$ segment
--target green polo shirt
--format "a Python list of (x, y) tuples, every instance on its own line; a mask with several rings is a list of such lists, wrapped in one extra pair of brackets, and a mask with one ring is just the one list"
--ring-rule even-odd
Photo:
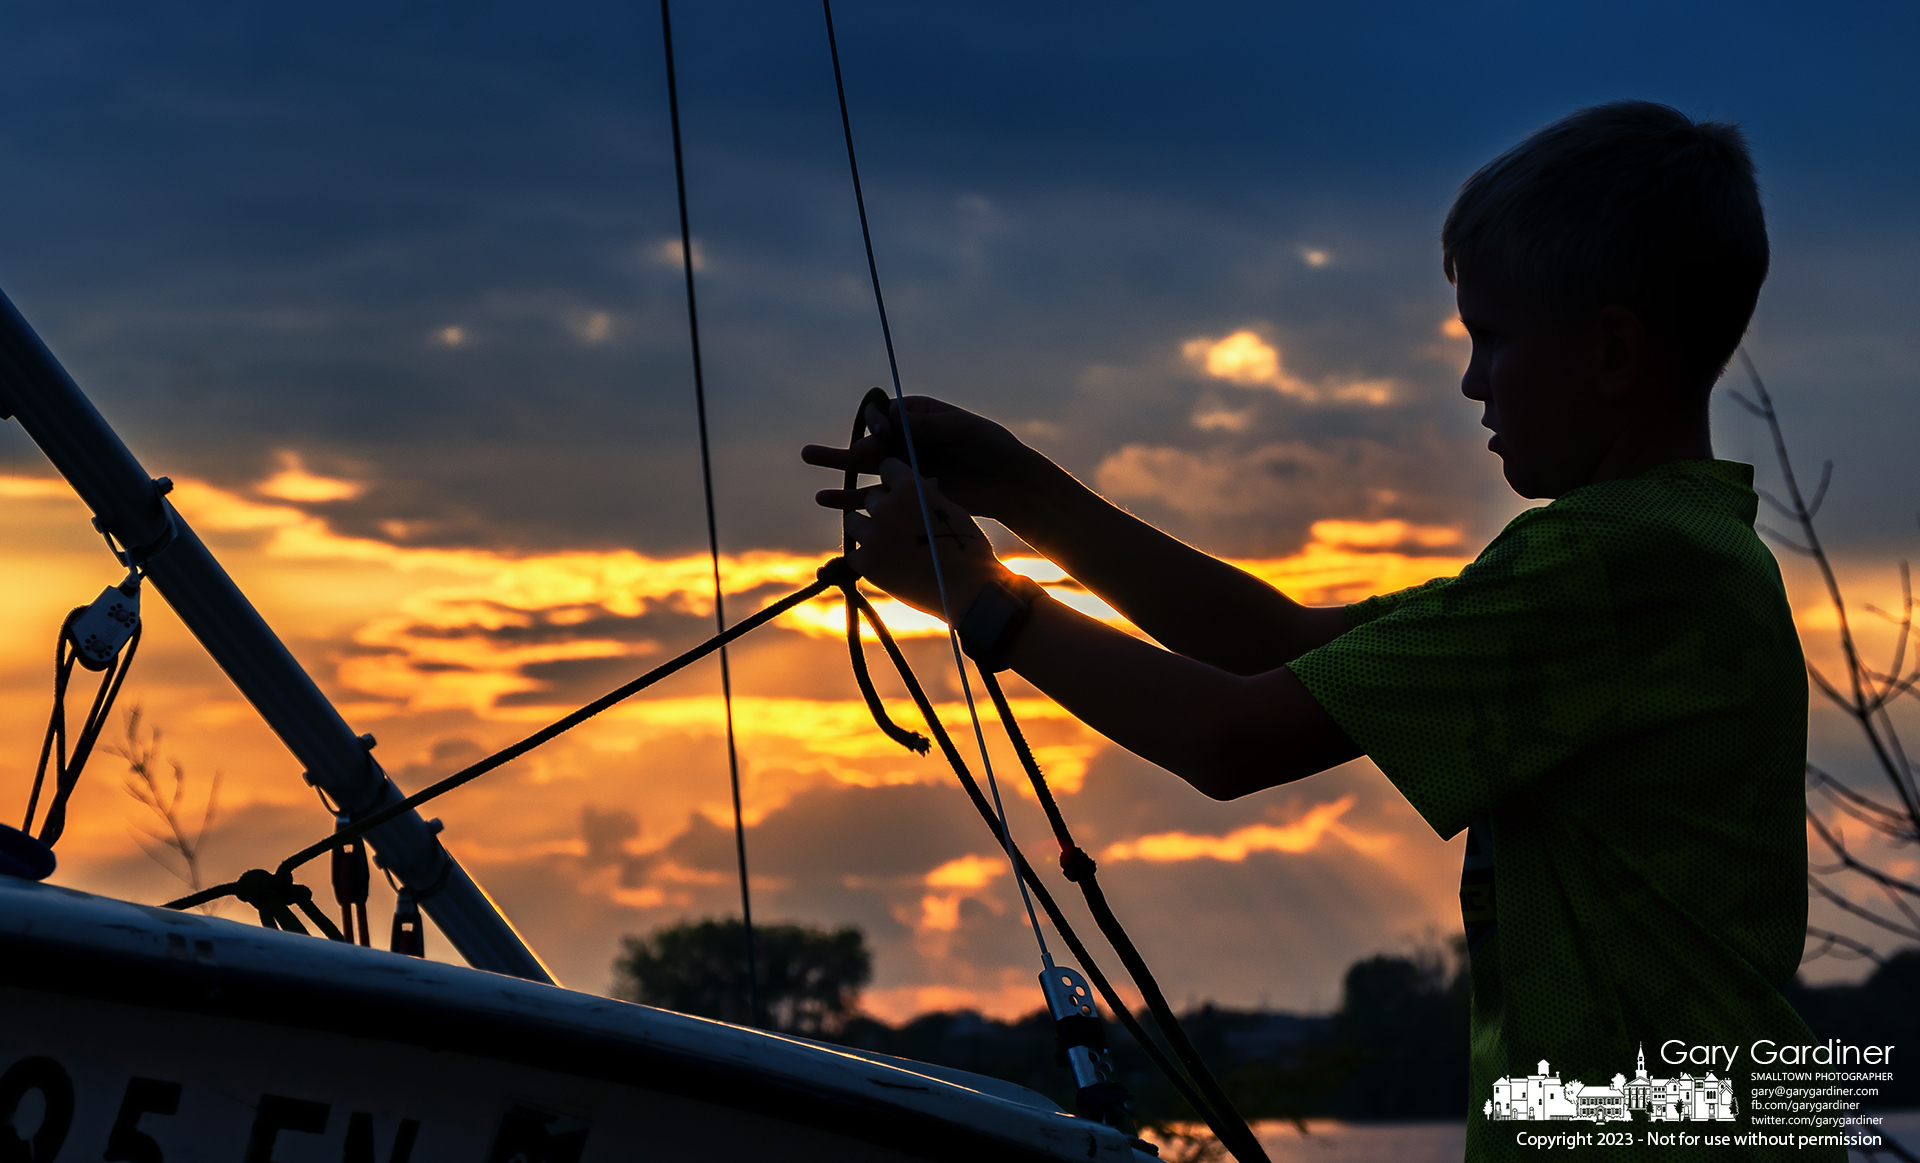
[[(1348, 632), (1290, 665), (1305, 686), (1443, 838), (1471, 830), (1461, 889), (1473, 984), (1467, 1159), (1538, 1159), (1541, 1149), (1516, 1144), (1517, 1133), (1543, 1129), (1631, 1131), (1638, 1146), (1603, 1151), (1607, 1158), (1843, 1159), (1842, 1150), (1645, 1147), (1647, 1132), (1724, 1135), (1811, 1130), (1749, 1123), (1750, 1043), (1812, 1041), (1782, 993), (1800, 963), (1807, 912), (1804, 789), (1808, 700), (1804, 664), (1776, 562), (1752, 529), (1757, 507), (1750, 465), (1693, 460), (1582, 488), (1518, 516), (1461, 575), (1347, 607)], [(1618, 1074), (1633, 1082), (1642, 1045), (1652, 1081), (1690, 1075), (1692, 1092), (1731, 1078), (1734, 1120), (1650, 1122), (1650, 1109), (1631, 1110), (1632, 1123), (1508, 1122), (1495, 1094), (1519, 1095), (1544, 1060), (1558, 1083), (1608, 1089)], [(1733, 1067), (1662, 1063), (1657, 1048), (1672, 1042), (1738, 1048)]]

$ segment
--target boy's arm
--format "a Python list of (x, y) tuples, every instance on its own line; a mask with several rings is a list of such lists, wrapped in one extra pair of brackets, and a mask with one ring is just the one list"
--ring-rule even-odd
[[(1157, 648), (1049, 599), (1036, 601), (1005, 659), (1013, 669), (1109, 739), (1178, 775), (1211, 798), (1229, 799), (1302, 777), (1358, 756), (1359, 750), (1286, 666), (1244, 675)], [(848, 560), (861, 575), (909, 604), (939, 615), (940, 605), (911, 472), (897, 459), (881, 464), (882, 484), (865, 491), (866, 513), (849, 514), (855, 542)], [(1010, 577), (972, 520), (928, 481), (927, 502), (945, 530), (938, 538), (940, 560), (954, 616), (960, 619), (986, 584)]]
[[(1338, 636), (1346, 628), (1343, 608), (1305, 607), (1243, 571), (1190, 547), (1114, 506), (998, 424), (936, 400), (913, 396), (906, 401), (921, 468), (945, 495), (977, 514), (994, 517), (1169, 649), (1240, 676), (1264, 673)], [(873, 408), (867, 417), (873, 433), (846, 449), (808, 445), (802, 456), (811, 464), (878, 475), (883, 460), (907, 458), (898, 430), (899, 404), (883, 415)], [(864, 508), (866, 489), (821, 491), (821, 504), (846, 510)]]
[(1296, 602), (1262, 580), (1188, 545), (1111, 504), (1049, 460), (1035, 472), (1026, 506), (1007, 523), (1012, 530), (1171, 651), (1237, 675), (1255, 675), (1270, 671), (1339, 636), (1346, 628), (1344, 607), (1309, 607)]
[[(1150, 645), (1054, 601), (1037, 600), (1005, 658), (1011, 668), (1105, 737), (1175, 774), (1212, 799), (1229, 800), (1313, 774), (1357, 757), (1361, 752), (1286, 666), (1244, 676)], [(970, 603), (985, 580), (971, 577), (955, 598)]]

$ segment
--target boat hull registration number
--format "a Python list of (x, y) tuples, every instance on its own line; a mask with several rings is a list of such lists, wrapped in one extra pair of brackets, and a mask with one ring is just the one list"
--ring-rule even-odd
[(0, 1160), (39, 1163), (74, 1160), (140, 1163), (597, 1163), (605, 1161), (811, 1158), (892, 1161), (911, 1157), (874, 1143), (692, 1098), (515, 1063), (509, 1046), (498, 1059), (380, 1039), (0, 986)]

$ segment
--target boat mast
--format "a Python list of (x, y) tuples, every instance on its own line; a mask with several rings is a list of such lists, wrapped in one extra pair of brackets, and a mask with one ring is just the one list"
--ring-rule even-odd
[[(152, 479), (7, 298), (0, 291), (0, 418), (15, 418), (96, 516), (96, 526), (123, 547), (206, 650), (305, 768), (306, 778), (356, 820), (404, 798), (371, 754), (372, 737), (356, 735), (164, 495), (171, 483)], [(410, 811), (371, 832), (368, 837), (384, 866), (410, 890), (469, 964), (482, 969), (551, 984), (552, 976), (500, 911), (437, 839), (437, 828)]]

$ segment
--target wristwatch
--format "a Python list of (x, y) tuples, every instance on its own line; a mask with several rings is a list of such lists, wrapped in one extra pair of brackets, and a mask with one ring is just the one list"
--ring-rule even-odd
[(979, 592), (959, 621), (958, 632), (962, 648), (983, 671), (996, 672), (1008, 669), (1004, 657), (1029, 617), (1033, 602), (1045, 596), (1045, 590), (1030, 579), (1017, 575), (988, 582)]

